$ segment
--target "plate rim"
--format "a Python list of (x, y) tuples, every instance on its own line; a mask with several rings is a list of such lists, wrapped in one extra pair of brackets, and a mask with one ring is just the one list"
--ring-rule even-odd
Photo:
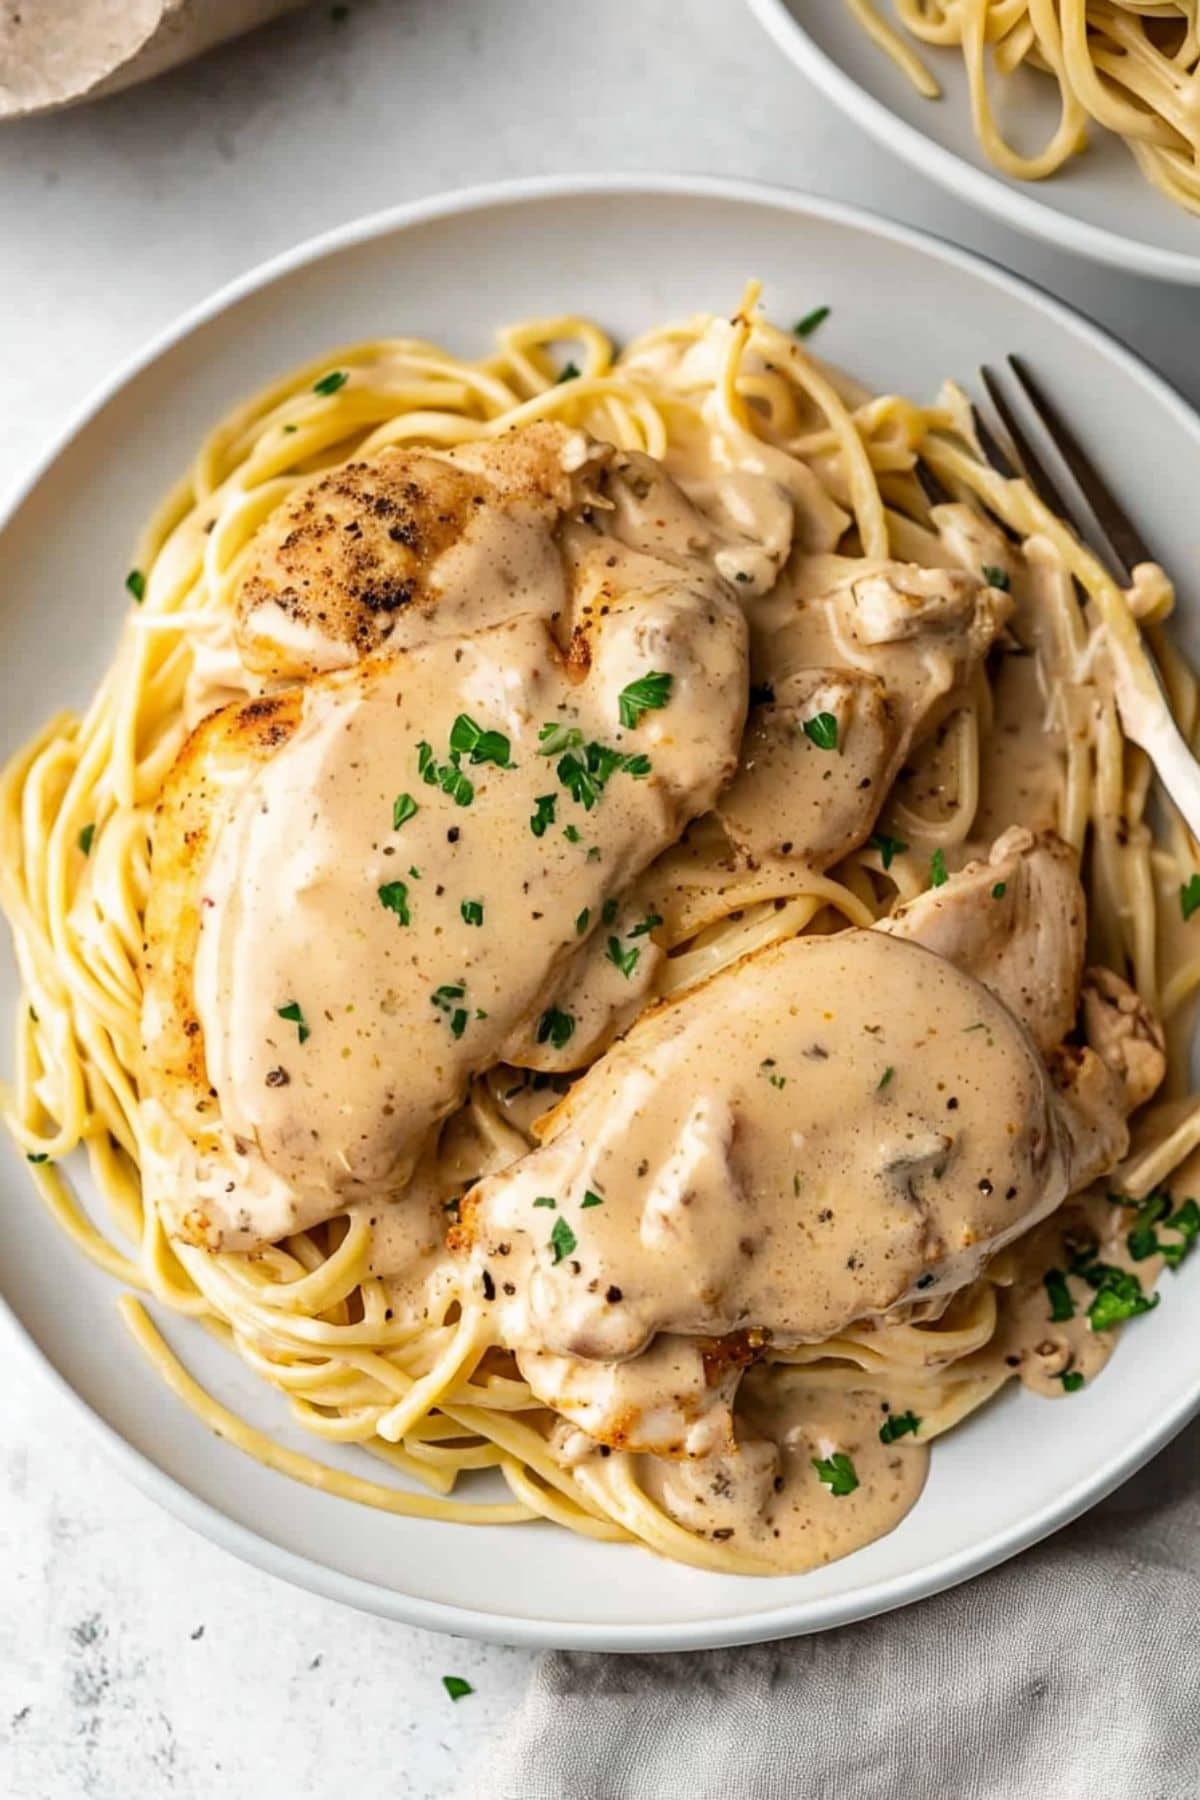
[[(738, 1616), (663, 1623), (588, 1624), (514, 1617), (414, 1596), (341, 1572), (272, 1542), (192, 1492), (131, 1443), (75, 1390), (0, 1291), (0, 1311), (36, 1365), (81, 1416), (109, 1458), (139, 1490), (175, 1518), (239, 1559), (322, 1597), (411, 1626), (524, 1647), (637, 1653), (722, 1647), (815, 1633), (872, 1617), (942, 1592), (1017, 1555), (1079, 1516), (1137, 1471), (1200, 1411), (1200, 1380), (1142, 1432), (1029, 1518), (922, 1570), (902, 1572), (859, 1592), (819, 1601), (758, 1609)], [(588, 197), (615, 199), (672, 196), (701, 201), (740, 201), (791, 215), (796, 221), (819, 220), (932, 256), (1040, 309), (1125, 371), (1194, 438), (1200, 453), (1200, 415), (1163, 376), (1121, 341), (1036, 283), (930, 232), (894, 222), (862, 207), (783, 186), (697, 173), (620, 172), (533, 176), (451, 190), (366, 215), (310, 237), (254, 266), (182, 313), (94, 387), (0, 502), (0, 539), (17, 511), (102, 407), (169, 350), (245, 297), (333, 253), (432, 221), (525, 204)]]
[(794, 15), (787, 0), (745, 0), (751, 12), (783, 55), (865, 132), (962, 201), (980, 209), (1009, 226), (1060, 249), (1115, 267), (1121, 271), (1189, 285), (1200, 285), (1200, 247), (1193, 253), (1165, 248), (1094, 225), (1009, 185), (1000, 175), (947, 148), (897, 114), (828, 54)]

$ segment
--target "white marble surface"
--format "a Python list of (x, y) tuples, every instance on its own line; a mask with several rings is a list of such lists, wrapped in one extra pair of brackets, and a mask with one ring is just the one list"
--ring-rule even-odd
[[(228, 277), (310, 233), (399, 200), (483, 179), (556, 170), (673, 168), (764, 178), (851, 198), (979, 248), (1056, 290), (1110, 326), (1200, 398), (1200, 296), (1066, 261), (972, 215), (867, 144), (787, 67), (735, 0), (353, 0), (344, 21), (319, 4), (150, 87), (75, 113), (0, 131), (0, 334), (4, 369), (0, 427), (0, 489), (15, 480), (97, 380), (174, 315)], [(148, 1800), (221, 1794), (224, 1800), (376, 1800), (444, 1795), (497, 1729), (522, 1687), (530, 1656), (390, 1626), (294, 1591), (231, 1560), (156, 1511), (116, 1475), (8, 1330), (0, 1330), (6, 1373), (0, 1417), (0, 1792), (21, 1800)], [(477, 1691), (453, 1707), (439, 1685), (442, 1673), (465, 1674)]]

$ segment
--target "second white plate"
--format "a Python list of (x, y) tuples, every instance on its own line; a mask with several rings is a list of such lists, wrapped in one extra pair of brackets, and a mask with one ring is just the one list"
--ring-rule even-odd
[[(1200, 218), (1183, 211), (1147, 183), (1121, 141), (1098, 127), (1091, 128), (1088, 150), (1052, 179), (1039, 183), (1018, 182), (995, 169), (981, 151), (973, 130), (966, 76), (958, 53), (914, 44), (934, 73), (944, 93), (937, 102), (923, 98), (893, 61), (868, 38), (841, 0), (748, 0), (749, 6), (783, 52), (824, 93), (888, 149), (966, 201), (1051, 244), (1143, 275), (1200, 285)], [(1027, 72), (1014, 82), (1010, 103), (1020, 109), (1022, 145), (1042, 144), (1052, 136), (1059, 115), (1054, 83)]]

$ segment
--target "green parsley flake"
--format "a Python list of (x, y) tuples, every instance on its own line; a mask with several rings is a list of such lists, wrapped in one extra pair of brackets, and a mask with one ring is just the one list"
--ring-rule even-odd
[(577, 1238), (567, 1221), (560, 1215), (556, 1220), (548, 1243), (554, 1252), (553, 1260), (556, 1265), (574, 1252), (577, 1247)]
[(282, 1019), (296, 1024), (298, 1031), (298, 1038), (301, 1045), (305, 1043), (311, 1034), (311, 1030), (305, 1018), (299, 1002), (293, 1001), (276, 1009), (277, 1015)]
[(603, 1197), (590, 1189), (586, 1191), (581, 1204), (581, 1210), (599, 1206), (604, 1204)]
[(820, 1481), (829, 1487), (834, 1497), (845, 1497), (857, 1489), (859, 1484), (853, 1463), (849, 1456), (842, 1452), (835, 1452), (829, 1459), (811, 1458), (811, 1463)]
[(838, 749), (839, 737), (838, 721), (836, 716), (829, 712), (820, 712), (813, 717), (802, 722), (802, 729), (805, 735), (814, 746), (824, 751), (834, 751)]
[(474, 798), (474, 786), (460, 768), (461, 752), (453, 752), (446, 763), (439, 765), (429, 744), (423, 740), (417, 747), (419, 772), (427, 785), (439, 787), (460, 806), (470, 805)]
[(640, 922), (631, 928), (627, 935), (631, 937), (635, 937), (647, 934), (663, 923), (662, 916), (655, 913), (650, 913)]
[(1045, 1273), (1043, 1280), (1050, 1303), (1050, 1317), (1052, 1322), (1063, 1322), (1074, 1318), (1076, 1307), (1068, 1286), (1065, 1274), (1060, 1269), (1051, 1269)]
[(1180, 902), (1182, 915), (1185, 922), (1190, 920), (1200, 906), (1200, 874), (1193, 874), (1185, 885), (1180, 887)]
[(408, 889), (406, 883), (399, 881), (392, 881), (378, 887), (377, 892), (380, 903), (388, 910), (393, 912), (404, 926), (410, 926), (411, 920), (408, 903)]
[(468, 755), (473, 766), (489, 762), (500, 768), (512, 768), (510, 740), (502, 733), (482, 728), (466, 714), (459, 714), (454, 721), (450, 735), (450, 751)]
[(1151, 1310), (1158, 1304), (1159, 1295), (1145, 1296), (1139, 1278), (1130, 1272), (1108, 1265), (1097, 1263), (1081, 1271), (1083, 1277), (1096, 1292), (1096, 1297), (1088, 1308), (1088, 1317), (1093, 1331), (1109, 1330), (1116, 1324)]
[(451, 1003), (462, 998), (465, 994), (465, 987), (461, 984), (447, 984), (439, 987), (431, 992), (431, 1003), (446, 1013), (451, 1010)]
[(870, 846), (879, 852), (884, 871), (889, 870), (896, 855), (901, 854), (908, 850), (908, 844), (899, 839), (877, 831), (868, 840)]
[(410, 794), (406, 792), (400, 794), (395, 798), (393, 806), (393, 829), (399, 830), (405, 822), (414, 816), (419, 810), (418, 805)]
[(585, 907), (578, 915), (575, 922), (576, 934), (582, 936), (587, 930), (590, 918), (590, 909)]
[(473, 1693), (474, 1689), (465, 1679), (454, 1675), (447, 1675), (442, 1677), (443, 1686), (451, 1700), (456, 1702), (462, 1698)]
[(649, 774), (652, 766), (649, 758), (643, 754), (629, 755), (594, 741), (584, 745), (582, 756), (570, 751), (561, 757), (555, 769), (558, 779), (576, 801), (589, 811), (595, 806), (612, 775), (622, 770), (637, 779)]
[(814, 308), (797, 321), (793, 328), (793, 334), (802, 339), (811, 335), (831, 314), (831, 308), (827, 305), (821, 305)]
[(568, 841), (574, 844), (581, 842), (581, 834), (578, 829), (574, 824), (569, 824), (564, 828), (563, 835)]
[(95, 823), (91, 822), (85, 825), (78, 834), (77, 841), (78, 846), (85, 857), (90, 855), (96, 828)]
[(450, 1026), (452, 1035), (456, 1040), (462, 1037), (468, 1022), (469, 1015), (466, 1009), (455, 1009), (451, 1017)]
[(137, 604), (141, 604), (144, 599), (146, 590), (146, 578), (144, 572), (137, 568), (133, 568), (127, 574), (124, 585)]
[(568, 361), (556, 378), (555, 385), (560, 385), (566, 382), (579, 379), (581, 375), (581, 371), (573, 361)]
[(945, 861), (945, 852), (940, 846), (932, 854), (930, 864), (930, 880), (929, 884), (931, 888), (939, 887), (947, 882), (948, 876)]
[(895, 1075), (895, 1066), (889, 1065), (884, 1070), (877, 1084), (877, 1091), (881, 1091), (888, 1087)]
[(639, 960), (640, 952), (636, 946), (623, 951), (619, 939), (613, 935), (607, 939), (606, 952), (607, 959), (618, 968), (627, 980), (631, 978)]
[(538, 732), (539, 748), (538, 754), (547, 757), (582, 746), (584, 740), (582, 731), (577, 727), (551, 722), (542, 725)]
[(537, 1032), (537, 1040), (539, 1044), (549, 1041), (555, 1049), (562, 1049), (574, 1033), (576, 1022), (573, 1015), (552, 1006), (541, 1015)]
[(36, 1165), (44, 1164), (49, 1160), (48, 1153), (26, 1153), (26, 1160), (30, 1163)]
[(1002, 899), (1006, 892), (1006, 883), (1000, 882), (994, 885), (991, 891), (993, 899), (998, 900)]
[(554, 1197), (544, 1195), (536, 1198), (533, 1203), (535, 1208), (543, 1208), (556, 1209), (557, 1203)]
[(482, 902), (474, 900), (462, 900), (460, 908), (461, 915), (467, 926), (482, 927), (484, 920), (484, 907)]
[(530, 830), (535, 837), (542, 838), (546, 831), (555, 821), (555, 813), (557, 797), (554, 793), (537, 797), (535, 803), (536, 810), (529, 820)]
[(602, 923), (606, 925), (612, 924), (618, 913), (618, 901), (611, 896), (604, 903), (601, 914)]
[(335, 393), (347, 383), (349, 378), (348, 372), (340, 370), (331, 372), (314, 382), (312, 390), (316, 395), (329, 396)]
[(1061, 1373), (1059, 1377), (1065, 1392), (1070, 1393), (1075, 1392), (1083, 1387), (1085, 1378), (1082, 1373), (1076, 1370), (1066, 1370)]
[(984, 564), (981, 571), (983, 578), (988, 586), (1007, 592), (1011, 590), (1011, 580), (1007, 572), (1001, 566)]
[(618, 696), (618, 712), (621, 725), (628, 729), (636, 728), (645, 712), (664, 708), (669, 701), (673, 684), (673, 676), (668, 673), (653, 671), (627, 685)]
[(923, 1421), (910, 1410), (899, 1414), (891, 1414), (880, 1427), (878, 1435), (881, 1442), (885, 1444), (893, 1443), (906, 1434), (916, 1435)]

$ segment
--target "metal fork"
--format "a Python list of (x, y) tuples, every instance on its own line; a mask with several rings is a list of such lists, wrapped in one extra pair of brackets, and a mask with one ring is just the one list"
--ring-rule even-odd
[[(1068, 523), (1078, 539), (1128, 587), (1138, 564), (1155, 562), (1151, 551), (1040, 381), (1020, 356), (1010, 355), (1006, 364), (1039, 426), (1058, 453), (1072, 483), (1066, 492), (1051, 474), (1038, 447), (1007, 396), (1000, 377), (988, 366), (981, 367), (980, 380), (1009, 440), (1008, 449), (974, 402), (972, 414), (980, 446), (991, 468), (1005, 479), (1023, 477), (1048, 508)], [(1105, 620), (1114, 670), (1117, 707), (1126, 736), (1143, 748), (1194, 837), (1200, 840), (1200, 767), (1174, 719), (1166, 697), (1165, 684), (1152, 650), (1131, 618)], [(917, 472), (928, 497), (949, 498), (932, 470), (920, 465)], [(1100, 536), (1086, 524), (1088, 507)]]

